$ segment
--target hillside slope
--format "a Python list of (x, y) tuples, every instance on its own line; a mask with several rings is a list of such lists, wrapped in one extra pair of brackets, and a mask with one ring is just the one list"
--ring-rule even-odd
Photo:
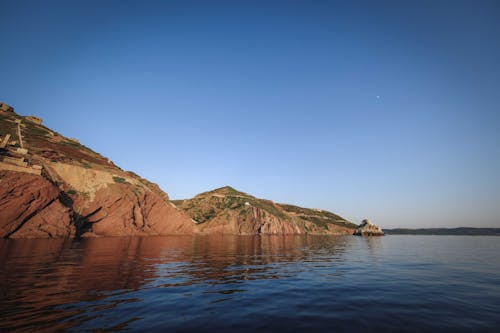
[(291, 205), (275, 203), (269, 200), (260, 199), (227, 186), (211, 191), (202, 193), (191, 199), (171, 201), (178, 207), (183, 210), (196, 221), (198, 230), (202, 233), (239, 234), (241, 235), (270, 234), (353, 234), (356, 225), (331, 212), (320, 210), (303, 208)]
[(41, 120), (35, 117), (24, 117), (17, 114), (12, 109), (0, 102), (0, 237), (9, 238), (99, 236), (157, 235), (174, 234), (192, 234), (195, 230), (195, 225), (189, 217), (170, 203), (168, 196), (156, 185), (131, 172), (125, 172), (108, 159), (80, 144), (77, 140), (66, 138), (42, 125)]

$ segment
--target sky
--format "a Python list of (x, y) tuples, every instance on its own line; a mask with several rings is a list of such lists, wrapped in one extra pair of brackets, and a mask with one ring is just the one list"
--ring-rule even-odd
[(0, 100), (15, 107), (18, 114), (42, 116), (45, 125), (103, 154), (125, 170), (131, 170), (156, 183), (174, 199), (191, 197), (201, 192), (228, 185), (261, 198), (308, 207), (331, 210), (358, 224), (364, 217), (385, 228), (480, 226), (500, 227), (500, 1), (232, 1), (8, 1), (0, 0)]

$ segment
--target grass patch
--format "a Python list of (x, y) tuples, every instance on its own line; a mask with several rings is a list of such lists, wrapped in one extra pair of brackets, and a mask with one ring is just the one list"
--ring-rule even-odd
[(125, 184), (129, 184), (125, 179), (121, 177), (113, 176), (113, 181), (114, 179), (115, 183)]
[(29, 137), (30, 136), (36, 137), (44, 139), (50, 137), (49, 131), (46, 129), (38, 125), (31, 123), (22, 121), (25, 126), (23, 130), (23, 134)]
[(192, 211), (191, 209), (191, 214), (192, 218), (200, 224), (208, 221), (215, 217), (217, 214), (215, 210), (213, 209), (204, 210), (202, 209), (193, 209)]
[(60, 142), (60, 144), (67, 146), (68, 146), (79, 149), (81, 148), (81, 145), (78, 143), (67, 139), (64, 141)]

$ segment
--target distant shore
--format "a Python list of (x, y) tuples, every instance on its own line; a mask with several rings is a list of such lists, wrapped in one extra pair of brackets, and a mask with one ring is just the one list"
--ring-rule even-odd
[(386, 229), (382, 230), (388, 235), (473, 235), (482, 236), (487, 235), (496, 236), (500, 236), (500, 228), (484, 228), (462, 227), (457, 228), (428, 228), (408, 229), (404, 228)]

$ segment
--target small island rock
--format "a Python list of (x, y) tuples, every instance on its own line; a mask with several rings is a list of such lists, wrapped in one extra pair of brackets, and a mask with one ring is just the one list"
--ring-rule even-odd
[(384, 233), (381, 228), (371, 223), (368, 219), (364, 219), (355, 231), (353, 235), (364, 236), (382, 236), (385, 234)]

